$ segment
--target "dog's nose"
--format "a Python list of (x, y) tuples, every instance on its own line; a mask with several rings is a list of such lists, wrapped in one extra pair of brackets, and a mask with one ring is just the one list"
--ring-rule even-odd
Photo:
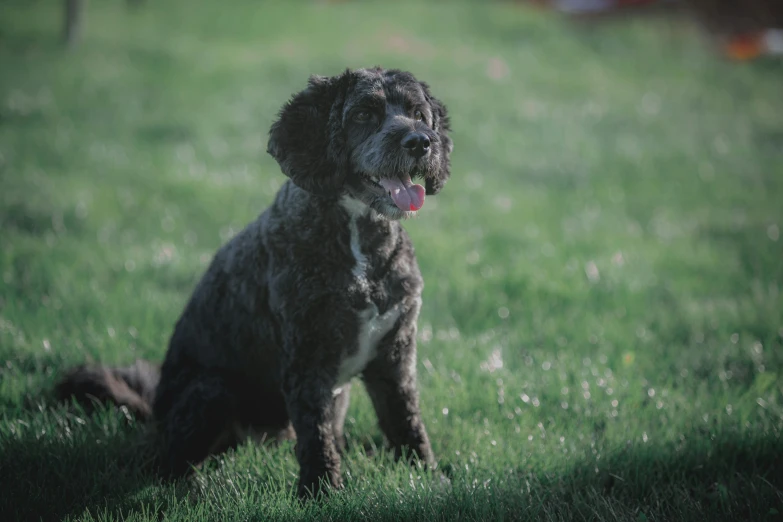
[(418, 132), (411, 132), (402, 140), (401, 144), (410, 154), (416, 158), (419, 158), (425, 155), (429, 150), (430, 144), (430, 140), (424, 133)]

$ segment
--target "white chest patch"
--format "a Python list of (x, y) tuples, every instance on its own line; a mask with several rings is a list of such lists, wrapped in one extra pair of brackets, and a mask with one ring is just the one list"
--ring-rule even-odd
[[(359, 330), (355, 351), (344, 358), (341, 363), (337, 382), (338, 386), (344, 384), (364, 369), (370, 360), (374, 358), (377, 352), (377, 346), (381, 339), (392, 329), (400, 315), (399, 307), (395, 306), (380, 315), (376, 305), (372, 304), (358, 314)], [(363, 203), (352, 198), (344, 197), (341, 201), (349, 216), (350, 246), (355, 262), (352, 272), (359, 287), (368, 287), (367, 273), (368, 265), (367, 258), (362, 252), (357, 220), (368, 212), (369, 208)]]
[(372, 305), (359, 314), (360, 327), (356, 347), (356, 351), (343, 359), (340, 366), (337, 383), (341, 385), (346, 383), (353, 377), (361, 372), (366, 366), (377, 354), (377, 346), (380, 341), (394, 326), (400, 315), (399, 307), (395, 306), (381, 315), (376, 306)]
[(362, 253), (357, 222), (359, 216), (355, 214), (351, 214), (349, 224), (351, 238), (350, 239), (350, 243), (351, 251), (355, 260), (355, 264), (352, 270), (355, 277), (362, 279), (366, 279), (366, 274), (368, 266), (367, 257)]
[(349, 217), (350, 246), (354, 261), (354, 265), (352, 269), (352, 273), (359, 287), (366, 290), (368, 286), (367, 276), (368, 262), (367, 256), (361, 251), (361, 244), (357, 221), (360, 218), (366, 216), (369, 211), (369, 207), (362, 202), (348, 196), (344, 196), (340, 202), (343, 207), (346, 211)]

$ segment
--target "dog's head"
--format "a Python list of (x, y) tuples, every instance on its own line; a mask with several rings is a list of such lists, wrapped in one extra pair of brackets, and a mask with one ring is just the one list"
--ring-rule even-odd
[[(445, 106), (430, 94), (429, 87), (406, 72), (376, 68), (351, 71), (332, 77), (312, 76), (305, 90), (295, 95), (280, 111), (279, 118), (271, 127), (267, 151), (279, 162), (283, 172), (298, 186), (312, 193), (324, 196), (347, 194), (362, 201), (383, 216), (394, 219), (410, 216), (423, 205), (425, 196), (439, 193), (450, 174), (449, 156), (454, 145), (448, 135), (449, 121)], [(423, 180), (426, 188), (414, 183), (417, 178)]]

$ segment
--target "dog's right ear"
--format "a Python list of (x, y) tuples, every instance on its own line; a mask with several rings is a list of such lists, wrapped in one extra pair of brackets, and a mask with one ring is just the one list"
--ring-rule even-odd
[(339, 194), (346, 177), (348, 156), (342, 132), (342, 112), (350, 70), (334, 77), (311, 76), (306, 89), (294, 96), (280, 111), (278, 120), (271, 127), (267, 149), (268, 153), (275, 158), (284, 174), (291, 178), (296, 185), (307, 191), (324, 196)]

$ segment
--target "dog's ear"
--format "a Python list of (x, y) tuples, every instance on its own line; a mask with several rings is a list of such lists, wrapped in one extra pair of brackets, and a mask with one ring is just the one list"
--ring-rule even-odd
[(426, 177), (425, 186), (427, 195), (435, 195), (441, 190), (450, 176), (450, 155), (453, 149), (453, 143), (448, 134), (451, 130), (449, 116), (445, 105), (436, 98), (430, 94), (429, 88), (426, 83), (421, 82), (427, 100), (431, 107), (431, 111), (433, 115), (433, 129), (437, 132), (440, 142), (440, 164), (439, 169), (436, 175)]
[(306, 89), (292, 97), (281, 109), (278, 120), (271, 126), (267, 152), (276, 159), (283, 173), (292, 179), (294, 183), (303, 189), (316, 194), (325, 196), (338, 194), (345, 180), (348, 157), (342, 131), (342, 112), (350, 71), (334, 77), (311, 76)]

